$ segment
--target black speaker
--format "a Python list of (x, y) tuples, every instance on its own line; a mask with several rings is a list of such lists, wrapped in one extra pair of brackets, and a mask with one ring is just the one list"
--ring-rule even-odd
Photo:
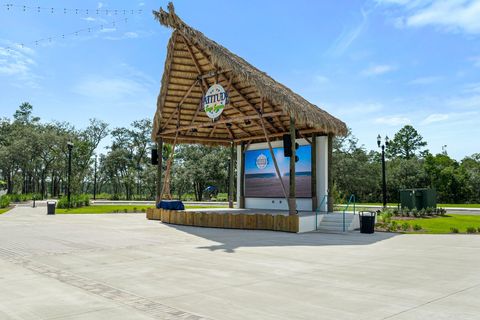
[(151, 164), (154, 165), (158, 165), (158, 153), (157, 149), (152, 149), (151, 152)]
[[(290, 134), (284, 134), (283, 137), (283, 143), (284, 153), (284, 157), (291, 157), (292, 155), (291, 148), (292, 146), (291, 142), (291, 138)], [(299, 148), (299, 144), (297, 143), (295, 143), (295, 149), (297, 149)], [(298, 161), (297, 159), (296, 162)]]
[(291, 152), (291, 138), (290, 134), (284, 134), (283, 137), (283, 143), (284, 153), (284, 157), (291, 157), (292, 153)]

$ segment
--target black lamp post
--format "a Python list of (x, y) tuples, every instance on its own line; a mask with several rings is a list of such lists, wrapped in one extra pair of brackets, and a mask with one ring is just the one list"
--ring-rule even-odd
[(386, 143), (382, 144), (382, 139), (380, 135), (378, 135), (377, 138), (377, 144), (380, 149), (381, 146), (382, 154), (382, 183), (383, 203), (383, 208), (387, 208), (387, 197), (386, 176), (385, 155), (385, 148), (388, 147), (389, 141), (389, 139), (387, 135), (385, 138), (385, 142)]
[(68, 152), (68, 168), (67, 185), (68, 191), (67, 189), (67, 194), (68, 208), (72, 207), (71, 206), (71, 165), (72, 155), (73, 143), (71, 142), (67, 142)]

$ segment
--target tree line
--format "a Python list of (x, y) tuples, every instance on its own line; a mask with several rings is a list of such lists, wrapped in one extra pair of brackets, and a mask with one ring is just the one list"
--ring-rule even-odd
[[(67, 142), (73, 143), (72, 158), (71, 194), (97, 194), (100, 198), (119, 199), (155, 199), (156, 189), (156, 166), (150, 165), (150, 152), (152, 145), (150, 138), (152, 124), (150, 119), (134, 120), (130, 126), (112, 128), (105, 122), (92, 118), (86, 128), (79, 129), (67, 122), (44, 122), (34, 115), (32, 104), (22, 103), (11, 118), (0, 118), (0, 187), (12, 195), (34, 195), (38, 198), (59, 197), (67, 193), (68, 157)], [(405, 188), (426, 187), (436, 188), (439, 202), (450, 203), (480, 203), (480, 154), (476, 153), (459, 161), (450, 158), (446, 152), (434, 155), (426, 149), (427, 143), (412, 126), (407, 125), (396, 133), (386, 149), (387, 194), (389, 202), (398, 201), (400, 190)], [(353, 193), (360, 202), (381, 202), (381, 154), (377, 151), (367, 151), (350, 131), (347, 136), (334, 138), (333, 166), (334, 187), (331, 191), (338, 203)], [(178, 145), (175, 150), (171, 179), (171, 192), (175, 198), (203, 200), (205, 187), (215, 184), (221, 193), (226, 193), (228, 189), (229, 148), (198, 145)], [(163, 144), (163, 172), (172, 149), (171, 145)], [(96, 153), (101, 142), (108, 137), (108, 147), (101, 153)]]

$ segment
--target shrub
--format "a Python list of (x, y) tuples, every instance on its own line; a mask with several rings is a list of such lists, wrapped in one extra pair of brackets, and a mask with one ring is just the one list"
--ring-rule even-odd
[(415, 231), (419, 231), (423, 229), (422, 228), (420, 225), (416, 224), (413, 226), (413, 230)]
[(451, 232), (452, 233), (459, 233), (459, 229), (454, 227), (452, 227), (450, 228)]
[(480, 227), (478, 227), (477, 230), (480, 234)]
[(418, 212), (419, 211), (415, 208), (411, 210), (411, 212), (414, 217), (418, 217), (419, 216)]
[(408, 231), (410, 226), (408, 223), (404, 222), (401, 226), (401, 229), (404, 231)]
[[(88, 195), (82, 194), (84, 195), (73, 195), (71, 196), (71, 200), (70, 202), (71, 208), (77, 208), (90, 205), (90, 199)], [(59, 208), (68, 208), (68, 196), (64, 196), (59, 199), (57, 206)]]
[(427, 207), (425, 210), (426, 215), (430, 216), (431, 214), (432, 216), (433, 209), (431, 207)]
[(390, 223), (392, 215), (390, 212), (386, 211), (385, 211), (381, 213), (380, 213), (378, 217), (379, 217), (379, 221), (384, 223), (386, 224)]
[(147, 212), (146, 211), (145, 208), (142, 208), (141, 211), (143, 213)]
[(397, 231), (398, 227), (398, 226), (396, 221), (391, 221), (387, 228), (387, 231), (392, 232), (393, 232)]
[(477, 229), (474, 227), (467, 227), (466, 232), (471, 234), (472, 233), (476, 233)]
[(134, 211), (136, 214), (137, 210), (137, 207), (134, 207), (133, 209), (133, 213)]
[(9, 206), (10, 204), (10, 198), (8, 196), (4, 195), (2, 196), (0, 196), (0, 208), (5, 208)]
[(128, 211), (128, 209), (126, 207), (124, 210), (124, 213), (127, 213)]

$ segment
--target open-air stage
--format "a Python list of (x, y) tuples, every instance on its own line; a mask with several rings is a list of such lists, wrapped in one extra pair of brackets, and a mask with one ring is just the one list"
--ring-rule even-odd
[[(298, 233), (313, 231), (317, 230), (319, 225), (326, 216), (341, 216), (340, 214), (326, 213), (318, 213), (310, 211), (299, 211), (297, 215), (289, 215), (287, 210), (247, 209), (222, 208), (216, 209), (209, 208), (209, 209), (174, 210), (156, 209), (152, 208), (147, 210), (147, 219), (152, 220), (159, 220), (165, 223), (171, 224), (204, 227), (235, 229), (260, 230), (268, 230)], [(347, 230), (350, 230), (355, 227), (355, 221), (349, 216)]]

